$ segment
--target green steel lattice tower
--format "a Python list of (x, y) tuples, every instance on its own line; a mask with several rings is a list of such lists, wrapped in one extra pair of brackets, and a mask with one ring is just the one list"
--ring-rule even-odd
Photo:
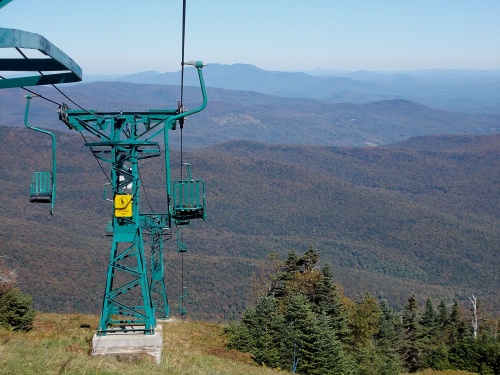
[[(169, 138), (168, 131), (176, 129), (176, 122), (205, 108), (207, 100), (202, 71), (203, 64), (199, 61), (185, 64), (197, 67), (203, 99), (201, 106), (191, 111), (185, 111), (181, 108), (169, 110), (151, 110), (143, 112), (99, 112), (80, 110), (70, 110), (64, 105), (59, 109), (60, 119), (72, 129), (86, 131), (99, 138), (99, 142), (85, 143), (98, 159), (111, 164), (111, 187), (114, 212), (111, 224), (112, 242), (108, 267), (106, 284), (98, 334), (103, 335), (114, 332), (133, 331), (142, 331), (147, 334), (153, 334), (156, 323), (155, 310), (163, 317), (168, 317), (169, 309), (164, 280), (163, 255), (163, 239), (171, 237), (171, 228), (178, 223), (185, 225), (192, 219), (205, 218), (204, 205), (205, 200), (204, 191), (199, 189), (200, 180), (184, 180), (172, 182), (170, 176)], [(163, 132), (164, 136), (168, 211), (160, 214), (142, 214), (140, 210), (140, 179), (138, 164), (140, 160), (161, 155), (158, 143), (151, 140)], [(145, 231), (151, 248), (151, 272), (148, 278), (144, 245), (144, 235)]]

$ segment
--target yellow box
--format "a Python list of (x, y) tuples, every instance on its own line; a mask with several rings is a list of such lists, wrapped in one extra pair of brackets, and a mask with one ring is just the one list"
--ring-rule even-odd
[(133, 213), (132, 210), (132, 195), (127, 194), (124, 194), (120, 195), (116, 195), (114, 199), (115, 215), (115, 217), (131, 217)]

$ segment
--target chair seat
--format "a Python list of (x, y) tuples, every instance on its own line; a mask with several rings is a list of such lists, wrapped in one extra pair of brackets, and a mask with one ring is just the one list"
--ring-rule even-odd
[(51, 203), (52, 201), (52, 194), (50, 193), (36, 193), (38, 194), (34, 194), (30, 195), (30, 202), (33, 203)]

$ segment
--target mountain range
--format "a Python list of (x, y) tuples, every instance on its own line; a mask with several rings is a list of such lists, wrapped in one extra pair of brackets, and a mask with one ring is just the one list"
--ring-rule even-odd
[[(291, 72), (267, 71), (251, 65), (243, 64), (224, 65), (220, 64), (208, 64), (204, 69), (208, 87), (257, 92), (275, 96), (316, 99), (334, 103), (365, 103), (384, 100), (405, 99), (439, 109), (480, 114), (500, 114), (500, 69), (485, 71), (463, 70), (428, 70), (397, 72), (371, 72), (367, 71), (339, 72), (318, 71), (308, 72)], [(179, 85), (181, 78), (180, 72), (171, 72), (161, 73), (154, 71), (150, 71), (112, 78), (124, 82), (158, 84)], [(185, 68), (185, 79), (187, 85), (198, 86), (197, 76), (193, 69)], [(89, 81), (96, 79), (89, 76)]]
[[(368, 146), (389, 144), (417, 136), (436, 134), (491, 134), (500, 130), (500, 114), (478, 114), (460, 113), (438, 109), (404, 99), (377, 101), (363, 104), (345, 103), (333, 103), (321, 100), (275, 96), (255, 92), (208, 88), (209, 102), (206, 109), (196, 116), (189, 117), (184, 134), (185, 147), (193, 149), (217, 144), (226, 141), (243, 139), (269, 143), (335, 146)], [(137, 84), (122, 82), (95, 82), (64, 87), (64, 93), (75, 102), (75, 105), (52, 88), (37, 88), (38, 93), (58, 103), (66, 102), (72, 108), (76, 109), (78, 105), (84, 108), (105, 111), (135, 110), (140, 111), (157, 108), (176, 108), (176, 101), (179, 97), (179, 87), (159, 84)], [(20, 89), (0, 90), (0, 124), (22, 126), (25, 106), (24, 91)], [(30, 122), (41, 127), (56, 129), (66, 129), (57, 118), (57, 105), (36, 97), (31, 103)], [(198, 88), (188, 86), (184, 91), (186, 108), (192, 108), (200, 104), (201, 96)], [(178, 137), (174, 138), (174, 145), (178, 144)]]

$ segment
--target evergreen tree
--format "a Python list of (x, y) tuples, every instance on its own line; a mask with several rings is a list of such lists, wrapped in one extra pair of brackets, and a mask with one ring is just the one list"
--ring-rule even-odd
[(282, 343), (282, 348), (283, 368), (290, 368), (295, 359), (298, 364), (297, 369), (299, 373), (309, 374), (314, 368), (312, 364), (316, 353), (315, 341), (317, 336), (318, 328), (317, 316), (312, 312), (312, 306), (305, 295), (298, 293), (290, 295), (287, 299), (283, 315), (285, 327)]
[(462, 311), (457, 300), (455, 300), (452, 306), (448, 324), (448, 340), (450, 344), (457, 343), (464, 340), (465, 337), (468, 336), (468, 326), (465, 322)]
[(252, 353), (253, 357), (256, 362), (271, 367), (279, 367), (280, 363), (280, 353), (281, 339), (284, 329), (282, 317), (278, 313), (276, 300), (273, 296), (263, 295), (254, 308), (246, 310), (239, 325), (234, 323), (225, 330), (229, 337), (228, 344), (228, 348), (233, 348)]
[(28, 293), (23, 293), (20, 289), (16, 287), (17, 279), (15, 271), (10, 269), (5, 265), (4, 258), (0, 256), (0, 325), (7, 329), (17, 331), (28, 331), (32, 329), (33, 321), (35, 316), (35, 312), (31, 305), (32, 303), (32, 298)]
[(357, 364), (359, 375), (397, 375), (401, 372), (402, 368), (397, 351), (398, 337), (398, 332), (396, 328), (397, 321), (394, 312), (384, 303), (378, 304), (374, 297), (366, 294), (361, 301), (354, 308), (351, 321), (353, 337), (354, 341), (353, 346)]
[(297, 364), (297, 372), (301, 374), (318, 375), (329, 375), (352, 374), (352, 364), (347, 355), (345, 354), (342, 343), (336, 338), (331, 326), (331, 320), (324, 314), (319, 316), (314, 313), (313, 306), (305, 295), (298, 293), (290, 296), (284, 312), (284, 320), (286, 325), (283, 343), (283, 368), (291, 368), (294, 362)]
[(273, 295), (277, 298), (281, 298), (285, 297), (288, 288), (288, 284), (294, 279), (296, 275), (299, 271), (299, 265), (298, 267), (299, 258), (297, 254), (292, 250), (288, 255), (287, 259), (283, 262), (282, 266), (278, 269), (276, 273), (272, 278), (273, 281), (271, 287), (268, 292), (269, 295)]
[(337, 338), (331, 325), (331, 319), (323, 313), (318, 319), (318, 325), (319, 329), (317, 338), (316, 339), (317, 355), (313, 362), (313, 367), (319, 370), (315, 370), (314, 374), (323, 375), (344, 375), (357, 374), (355, 363), (348, 353), (346, 352), (344, 344)]
[(385, 301), (382, 301), (379, 306), (380, 310), (380, 318), (378, 324), (378, 332), (375, 336), (375, 340), (377, 348), (377, 352), (381, 362), (378, 371), (378, 375), (399, 375), (402, 371), (402, 364), (398, 352), (401, 344), (399, 332), (400, 326), (399, 318), (395, 312), (389, 307)]
[(405, 366), (409, 372), (417, 372), (421, 367), (421, 356), (418, 339), (419, 337), (420, 326), (418, 316), (418, 306), (416, 298), (414, 294), (411, 294), (407, 302), (404, 307), (402, 319), (403, 339), (403, 344), (401, 350), (402, 355)]
[(315, 294), (315, 300), (311, 302), (315, 305), (315, 311), (317, 314), (324, 313), (328, 315), (332, 312), (337, 308), (336, 289), (336, 288), (333, 282), (333, 272), (328, 264), (327, 264), (322, 267), (321, 272), (321, 279), (317, 287), (317, 290)]
[(436, 370), (443, 371), (452, 369), (449, 360), (449, 353), (447, 345), (443, 342), (438, 342), (436, 346), (433, 346), (432, 350), (426, 351), (425, 366)]
[(500, 338), (495, 337), (496, 332), (494, 332), (487, 330), (480, 335), (477, 341), (478, 351), (480, 362), (478, 366), (480, 374), (489, 374), (500, 375)]
[(400, 337), (399, 333), (400, 327), (400, 320), (398, 315), (388, 305), (385, 301), (381, 301), (379, 305), (380, 313), (380, 317), (378, 325), (378, 332), (375, 336), (379, 346), (385, 346), (390, 348), (395, 349), (399, 348), (400, 344)]
[(247, 309), (243, 315), (241, 323), (237, 323), (233, 321), (223, 330), (228, 336), (228, 343), (227, 345), (229, 349), (237, 349), (241, 351), (251, 353), (254, 347), (255, 343), (255, 339), (250, 333), (249, 328), (254, 320), (255, 314), (255, 309)]
[(437, 315), (435, 311), (431, 300), (427, 297), (425, 308), (423, 313), (420, 319), (420, 324), (424, 329), (425, 332), (422, 334), (429, 335), (433, 335), (437, 327)]
[(325, 315), (330, 320), (330, 324), (337, 338), (342, 342), (347, 342), (350, 338), (351, 334), (348, 322), (349, 318), (336, 286), (333, 282), (333, 273), (329, 264), (325, 264), (321, 270), (322, 276), (321, 282), (318, 286), (317, 299), (315, 302), (316, 311), (317, 315)]
[(256, 306), (254, 319), (246, 324), (253, 340), (254, 344), (253, 353), (256, 362), (265, 364), (271, 367), (277, 367), (280, 362), (279, 349), (281, 336), (283, 329), (283, 322), (281, 317), (278, 313), (278, 308), (276, 299), (272, 296), (264, 296)]
[(379, 365), (376, 372), (373, 372), (374, 375), (400, 375), (403, 371), (402, 365), (399, 357), (397, 353), (391, 350), (386, 347), (379, 347), (378, 350)]
[(447, 352), (439, 340), (438, 321), (438, 316), (435, 311), (431, 300), (427, 298), (425, 308), (420, 320), (420, 324), (421, 330), (418, 339), (420, 349), (421, 347), (422, 357), (422, 368), (432, 368), (442, 370), (448, 368), (448, 363)]
[(429, 363), (431, 367), (437, 370), (446, 370), (452, 368), (449, 362), (448, 355), (448, 348), (450, 319), (450, 315), (447, 307), (444, 301), (441, 299), (436, 316), (436, 335), (437, 347), (435, 351), (429, 358)]
[(481, 362), (479, 356), (479, 351), (477, 345), (477, 341), (472, 338), (472, 336), (469, 336), (462, 339), (453, 343), (452, 344), (449, 349), (449, 358), (450, 364), (452, 368), (461, 370), (466, 371), (475, 372), (479, 372)]
[(447, 332), (446, 332), (449, 322), (449, 313), (446, 305), (442, 299), (438, 307), (438, 312), (436, 318), (436, 322), (440, 337), (444, 339), (446, 338), (446, 336)]
[(23, 293), (19, 288), (13, 288), (5, 292), (0, 292), (0, 325), (10, 330), (19, 331), (29, 331), (32, 329), (35, 312), (31, 306), (32, 302), (32, 298), (29, 294)]

